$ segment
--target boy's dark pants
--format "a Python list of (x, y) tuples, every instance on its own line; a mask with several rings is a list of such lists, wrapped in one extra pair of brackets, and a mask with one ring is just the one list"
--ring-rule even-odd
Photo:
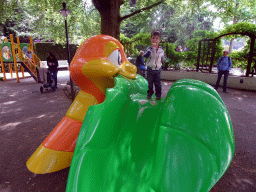
[(153, 84), (155, 85), (155, 90), (156, 94), (155, 92), (156, 97), (161, 98), (161, 79), (160, 77), (161, 73), (161, 69), (159, 70), (152, 70), (151, 68), (147, 68), (147, 72), (148, 88), (147, 95), (148, 97), (152, 97), (153, 93), (154, 95)]
[(218, 72), (218, 76), (217, 81), (215, 87), (216, 91), (218, 89), (221, 78), (224, 73), (223, 91), (225, 92), (226, 90), (227, 85), (227, 81), (229, 73), (229, 71), (228, 70), (224, 71), (219, 70)]

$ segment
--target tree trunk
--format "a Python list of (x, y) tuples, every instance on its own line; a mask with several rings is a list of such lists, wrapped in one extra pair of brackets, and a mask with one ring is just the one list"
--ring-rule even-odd
[[(120, 16), (120, 6), (124, 3), (123, 0), (92, 0), (93, 3), (95, 7), (99, 12), (101, 16), (101, 34), (109, 35), (114, 37), (119, 40), (120, 34), (120, 25), (121, 21), (141, 12), (145, 10), (151, 9), (151, 8), (156, 6), (164, 2), (164, 0), (160, 0), (160, 1), (147, 7), (137, 10), (128, 15), (121, 17)], [(133, 0), (134, 3), (137, 0)]]
[[(229, 53), (232, 53), (233, 47), (234, 38), (233, 37), (230, 41), (229, 49)], [(237, 24), (238, 22), (237, 16), (236, 18), (234, 15), (233, 20), (233, 24)], [(239, 4), (236, 4), (237, 7)]]
[(101, 15), (101, 34), (109, 35), (114, 37), (118, 39), (119, 39), (120, 33), (120, 18), (119, 7), (113, 6), (115, 7), (110, 7), (113, 8), (109, 10), (105, 10), (100, 13)]
[(233, 37), (230, 41), (229, 49), (229, 53), (232, 53), (233, 45), (234, 39)]
[[(229, 53), (232, 53), (233, 47), (234, 38), (233, 38), (230, 40)], [(237, 24), (238, 23), (238, 19), (235, 15), (233, 18), (233, 24)], [(235, 7), (237, 11), (239, 7), (239, 1), (237, 0), (235, 0)]]
[(98, 0), (93, 0), (93, 3), (96, 8), (100, 13), (101, 17), (101, 34), (109, 35), (119, 39), (120, 33), (120, 7), (123, 2), (122, 0), (104, 0), (106, 1)]

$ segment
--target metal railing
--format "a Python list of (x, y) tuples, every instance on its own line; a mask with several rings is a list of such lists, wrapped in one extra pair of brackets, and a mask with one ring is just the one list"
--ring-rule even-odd
[[(30, 58), (21, 50), (20, 49), (21, 53), (21, 57), (22, 55), (21, 62), (25, 63), (24, 64), (36, 78), (38, 82), (38, 75), (37, 68), (41, 67), (40, 66), (40, 61), (41, 61), (33, 52), (32, 57), (33, 58)], [(29, 48), (28, 50), (32, 52)]]

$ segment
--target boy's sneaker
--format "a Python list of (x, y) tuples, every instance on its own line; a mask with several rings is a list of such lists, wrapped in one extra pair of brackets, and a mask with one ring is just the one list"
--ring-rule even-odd
[(147, 96), (147, 99), (151, 99), (151, 97)]
[(156, 97), (156, 100), (161, 100), (161, 97)]

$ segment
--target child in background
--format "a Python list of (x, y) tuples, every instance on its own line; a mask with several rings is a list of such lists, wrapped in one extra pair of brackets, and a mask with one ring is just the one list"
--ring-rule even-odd
[(33, 55), (32, 51), (28, 51), (26, 55), (28, 58), (29, 59), (31, 60), (32, 58), (32, 53)]
[(145, 66), (143, 56), (144, 52), (141, 50), (139, 55), (136, 60), (137, 69), (138, 73), (139, 74), (144, 77), (145, 77)]
[(146, 49), (144, 56), (144, 57), (148, 58), (146, 62), (147, 70), (148, 89), (147, 94), (147, 98), (151, 100), (152, 95), (154, 94), (153, 85), (155, 86), (155, 90), (156, 100), (161, 100), (161, 94), (162, 90), (161, 83), (161, 72), (162, 62), (165, 62), (166, 59), (164, 55), (164, 51), (162, 47), (158, 46), (161, 40), (161, 35), (160, 31), (153, 31), (151, 34), (151, 39), (152, 45)]

